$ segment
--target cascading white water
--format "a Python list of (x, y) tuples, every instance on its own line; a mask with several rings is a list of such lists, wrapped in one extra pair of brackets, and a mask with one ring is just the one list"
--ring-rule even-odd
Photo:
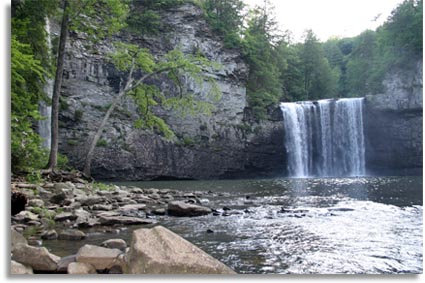
[[(50, 149), (51, 141), (51, 106), (44, 101), (39, 101), (39, 109), (40, 115), (45, 118), (39, 121), (38, 122), (38, 132), (42, 140), (42, 144), (43, 148)], [(46, 83), (43, 89), (47, 97), (51, 99), (53, 92), (53, 87), (54, 81), (50, 78), (46, 78)], [(50, 27), (50, 22), (48, 18), (46, 18), (46, 23), (45, 27), (47, 35), (47, 44), (49, 52), (52, 48), (51, 36)]]
[(363, 98), (346, 98), (348, 99), (310, 101), (293, 103), (281, 103), (285, 132), (285, 145), (287, 154), (288, 170), (289, 176), (296, 177), (321, 176), (358, 176), (365, 175), (365, 149), (363, 127)]

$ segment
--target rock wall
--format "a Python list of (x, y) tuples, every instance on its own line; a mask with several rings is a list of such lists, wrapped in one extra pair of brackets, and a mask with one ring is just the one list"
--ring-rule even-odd
[(423, 77), (422, 60), (417, 60), (411, 70), (394, 70), (388, 75), (384, 81), (384, 93), (375, 95), (366, 96), (365, 115), (366, 159), (367, 168), (370, 174), (403, 175), (422, 175), (422, 171), (423, 149), (422, 145), (423, 139), (423, 109), (423, 88), (422, 83)]
[[(278, 121), (269, 121), (259, 124), (253, 124), (246, 120), (246, 91), (245, 86), (249, 70), (238, 51), (225, 49), (221, 40), (210, 29), (203, 16), (201, 9), (193, 5), (186, 4), (160, 13), (165, 27), (158, 36), (140, 36), (124, 33), (115, 39), (128, 42), (150, 49), (153, 54), (158, 57), (177, 46), (185, 53), (201, 52), (209, 59), (222, 65), (223, 69), (204, 71), (216, 79), (222, 95), (212, 114), (181, 118), (173, 112), (157, 108), (156, 113), (167, 121), (177, 136), (177, 140), (169, 141), (157, 134), (135, 128), (134, 123), (140, 115), (131, 98), (127, 98), (112, 116), (97, 148), (92, 163), (92, 173), (95, 178), (107, 180), (135, 180), (181, 178), (195, 179), (216, 178), (261, 177), (278, 175), (284, 173), (283, 125)], [(63, 82), (60, 122), (60, 138), (59, 151), (67, 156), (72, 166), (81, 169), (89, 143), (116, 91), (118, 85), (123, 76), (105, 60), (107, 53), (112, 49), (110, 42), (103, 42), (95, 46), (95, 50), (87, 46), (83, 34), (71, 34), (69, 42)], [(172, 94), (177, 91), (175, 86), (165, 78), (152, 81), (164, 92)], [(201, 88), (189, 82), (184, 87), (201, 95), (208, 90), (208, 83)]]

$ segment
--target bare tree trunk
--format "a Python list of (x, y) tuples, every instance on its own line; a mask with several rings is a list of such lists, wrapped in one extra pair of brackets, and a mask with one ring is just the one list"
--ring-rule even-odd
[(113, 101), (111, 105), (106, 112), (98, 129), (90, 144), (88, 152), (86, 156), (85, 162), (83, 170), (83, 174), (87, 177), (91, 177), (91, 162), (93, 157), (94, 151), (109, 118), (112, 113), (119, 104), (123, 96), (130, 91), (134, 89), (144, 82), (148, 78), (157, 74), (171, 70), (175, 68), (179, 68), (182, 66), (172, 67), (167, 67), (156, 71), (152, 73), (147, 74), (140, 78), (134, 83), (133, 77), (134, 65), (134, 60), (133, 58), (132, 66), (129, 73), (125, 87), (121, 89), (117, 97)]
[(51, 146), (48, 164), (47, 165), (48, 170), (53, 170), (57, 167), (58, 147), (58, 127), (59, 105), (60, 93), (62, 82), (64, 61), (65, 49), (68, 33), (69, 23), (68, 0), (64, 0), (64, 12), (61, 25), (61, 29), (59, 46), (58, 53), (57, 65), (55, 77), (54, 86), (52, 97), (51, 118)]

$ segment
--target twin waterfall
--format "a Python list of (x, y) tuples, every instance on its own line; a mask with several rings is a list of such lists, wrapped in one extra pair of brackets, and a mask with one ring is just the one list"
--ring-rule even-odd
[(292, 177), (307, 177), (316, 176), (320, 177), (333, 176), (358, 176), (365, 175), (365, 149), (363, 129), (363, 98), (353, 98), (347, 99), (310, 101), (294, 103), (281, 103), (285, 133), (285, 144), (287, 155), (288, 174)]

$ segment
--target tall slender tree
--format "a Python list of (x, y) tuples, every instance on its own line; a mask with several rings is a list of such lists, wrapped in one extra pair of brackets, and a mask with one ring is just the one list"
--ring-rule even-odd
[(57, 55), (56, 72), (54, 82), (54, 86), (52, 98), (51, 133), (51, 146), (48, 164), (47, 165), (47, 170), (53, 170), (57, 167), (58, 151), (58, 125), (60, 93), (62, 85), (63, 69), (66, 50), (66, 46), (69, 30), (83, 32), (93, 41), (95, 41), (112, 34), (116, 32), (120, 29), (125, 26), (125, 21), (128, 11), (128, 7), (125, 0), (63, 0), (63, 11), (60, 32), (59, 45)]

